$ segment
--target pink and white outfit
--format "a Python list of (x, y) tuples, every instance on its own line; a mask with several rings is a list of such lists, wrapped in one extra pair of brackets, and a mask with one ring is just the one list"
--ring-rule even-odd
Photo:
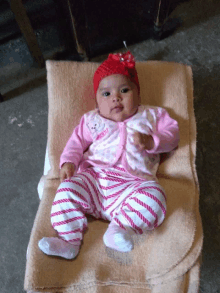
[[(70, 180), (65, 180), (59, 185), (53, 204), (51, 214), (52, 225), (62, 239), (74, 244), (80, 244), (83, 237), (83, 232), (87, 226), (87, 220), (85, 214), (90, 214), (97, 218), (113, 221), (123, 229), (130, 229), (141, 234), (145, 231), (154, 229), (162, 223), (166, 214), (166, 196), (164, 190), (159, 184), (156, 175), (160, 160), (160, 153), (168, 153), (178, 146), (179, 138), (178, 123), (170, 117), (164, 108), (141, 105), (133, 116), (122, 122), (116, 122), (105, 118), (100, 115), (98, 109), (93, 110), (83, 115), (78, 126), (74, 130), (61, 156), (60, 167), (66, 162), (72, 162), (78, 170)], [(153, 135), (154, 143), (154, 149), (140, 151), (133, 143), (133, 135), (136, 132)]]

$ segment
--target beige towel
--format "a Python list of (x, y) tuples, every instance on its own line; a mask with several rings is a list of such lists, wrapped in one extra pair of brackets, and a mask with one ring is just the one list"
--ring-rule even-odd
[(167, 197), (167, 215), (163, 224), (158, 228), (143, 235), (134, 236), (135, 249), (128, 253), (122, 253), (106, 248), (103, 242), (102, 238), (108, 224), (99, 220), (90, 220), (79, 255), (76, 259), (70, 261), (56, 257), (50, 257), (43, 254), (38, 248), (37, 243), (43, 236), (57, 236), (50, 223), (50, 211), (54, 196), (59, 183), (59, 157), (69, 137), (83, 114), (96, 106), (93, 94), (92, 77), (98, 63), (83, 63), (67, 61), (47, 61), (49, 110), (48, 117), (48, 150), (51, 169), (47, 176), (43, 196), (36, 217), (30, 239), (25, 278), (25, 289), (29, 292), (68, 292), (103, 293), (112, 292), (185, 293), (198, 293), (199, 279), (199, 257), (202, 249), (203, 235), (198, 205), (199, 201), (199, 190), (195, 164), (196, 142), (196, 127), (193, 106), (193, 95), (192, 72), (190, 67), (176, 63), (160, 62), (137, 62), (137, 69), (140, 83), (142, 104), (154, 105), (166, 108), (170, 115), (178, 121), (180, 130), (180, 141), (178, 150), (160, 165), (158, 172), (159, 181), (166, 191)]

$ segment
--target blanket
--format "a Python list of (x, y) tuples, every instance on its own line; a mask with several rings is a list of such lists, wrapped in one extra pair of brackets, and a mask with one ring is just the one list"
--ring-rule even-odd
[(178, 149), (169, 156), (160, 164), (157, 176), (167, 195), (167, 212), (166, 219), (160, 227), (143, 235), (133, 235), (135, 247), (131, 252), (125, 253), (112, 250), (104, 245), (102, 238), (108, 226), (108, 222), (89, 218), (88, 226), (79, 255), (73, 261), (45, 255), (38, 249), (38, 241), (43, 237), (50, 237), (57, 236), (50, 223), (50, 210), (59, 182), (59, 159), (64, 147), (74, 128), (79, 122), (81, 116), (86, 112), (95, 108), (95, 99), (93, 91), (92, 77), (99, 64), (90, 62), (56, 61), (47, 61), (48, 97), (48, 140), (47, 144), (50, 169), (44, 179), (44, 185), (43, 194), (35, 220), (31, 234), (28, 251), (24, 287), (27, 292), (80, 292), (91, 293), (124, 292), (173, 293), (185, 292), (198, 293), (199, 283), (200, 259), (203, 240), (203, 234), (199, 209), (199, 187), (195, 164), (196, 148), (196, 125), (193, 104), (193, 84), (191, 67), (181, 64), (169, 62), (150, 61), (146, 62), (137, 62), (136, 66), (140, 83), (142, 104), (164, 107), (169, 113), (171, 117), (178, 121), (180, 130), (180, 141)]

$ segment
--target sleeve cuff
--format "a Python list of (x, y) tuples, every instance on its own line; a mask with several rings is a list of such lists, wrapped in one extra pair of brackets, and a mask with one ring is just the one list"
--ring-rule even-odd
[(67, 163), (72, 163), (76, 169), (76, 166), (73, 162), (69, 161), (63, 161), (65, 162), (61, 162), (59, 168), (60, 170), (64, 164)]

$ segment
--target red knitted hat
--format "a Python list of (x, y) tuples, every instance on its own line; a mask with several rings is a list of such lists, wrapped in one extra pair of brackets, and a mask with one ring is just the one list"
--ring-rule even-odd
[(126, 76), (134, 83), (135, 83), (138, 89), (138, 93), (140, 93), (140, 89), (138, 77), (137, 72), (135, 66), (134, 56), (129, 51), (125, 53), (109, 54), (108, 59), (103, 62), (97, 69), (95, 72), (93, 81), (94, 83), (94, 90), (96, 95), (97, 90), (102, 79), (108, 76), (116, 74), (121, 74)]

